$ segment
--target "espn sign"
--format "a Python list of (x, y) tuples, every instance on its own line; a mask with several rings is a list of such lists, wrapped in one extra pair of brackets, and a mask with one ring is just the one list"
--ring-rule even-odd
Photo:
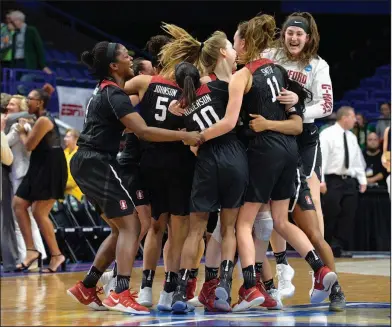
[(94, 89), (89, 89), (74, 87), (57, 86), (57, 90), (59, 103), (59, 118), (65, 123), (80, 131), (83, 127), (85, 111), (86, 111), (87, 104), (93, 93)]

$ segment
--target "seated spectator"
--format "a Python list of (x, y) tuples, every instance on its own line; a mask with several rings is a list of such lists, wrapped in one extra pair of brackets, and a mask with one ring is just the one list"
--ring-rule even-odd
[(375, 127), (368, 124), (366, 119), (363, 114), (359, 113), (356, 113), (356, 123), (352, 131), (355, 135), (357, 137), (359, 145), (362, 150), (366, 149), (366, 143), (367, 135), (372, 132), (375, 132)]
[(387, 171), (382, 165), (381, 161), (382, 153), (380, 146), (380, 140), (375, 132), (368, 133), (367, 140), (366, 149), (363, 153), (366, 164), (366, 175), (369, 188), (370, 187), (375, 186), (379, 186), (386, 187), (386, 183)]
[(79, 132), (75, 129), (68, 129), (64, 138), (65, 145), (66, 147), (64, 151), (67, 163), (68, 169), (68, 177), (66, 185), (65, 194), (69, 194), (73, 196), (80, 202), (82, 198), (83, 194), (82, 192), (76, 183), (70, 171), (70, 163), (71, 159), (78, 149), (77, 142), (79, 136)]
[(391, 104), (389, 103), (384, 103), (380, 105), (381, 116), (378, 118), (380, 119), (377, 123), (376, 128), (376, 132), (378, 136), (383, 141), (385, 129), (390, 126), (391, 110)]

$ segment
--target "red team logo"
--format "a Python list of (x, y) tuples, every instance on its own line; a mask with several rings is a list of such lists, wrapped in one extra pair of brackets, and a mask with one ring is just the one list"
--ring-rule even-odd
[(305, 196), (305, 201), (306, 199), (307, 204), (312, 205), (312, 201), (310, 197), (309, 196)]
[(141, 200), (142, 199), (144, 198), (144, 195), (142, 190), (137, 190), (136, 193), (137, 199)]
[(127, 204), (125, 200), (120, 200), (119, 202), (121, 210), (126, 210), (127, 208)]

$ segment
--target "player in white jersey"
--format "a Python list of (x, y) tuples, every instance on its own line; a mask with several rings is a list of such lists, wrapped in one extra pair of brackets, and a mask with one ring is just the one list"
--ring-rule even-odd
[[(286, 20), (281, 30), (278, 48), (269, 49), (263, 52), (262, 56), (268, 58), (281, 65), (288, 71), (289, 78), (298, 82), (313, 93), (313, 100), (306, 104), (304, 115), (304, 124), (302, 133), (297, 139), (303, 170), (306, 176), (311, 192), (312, 199), (316, 209), (322, 235), (324, 235), (324, 224), (320, 201), (321, 157), (318, 128), (314, 123), (315, 119), (326, 117), (332, 113), (333, 105), (333, 96), (328, 64), (317, 54), (320, 38), (315, 20), (310, 13), (292, 13)], [(291, 282), (295, 272), (288, 264), (286, 257), (286, 243), (277, 233), (273, 231), (271, 242), (277, 262), (277, 273), (279, 280), (279, 288), (282, 298), (291, 297), (295, 289)]]

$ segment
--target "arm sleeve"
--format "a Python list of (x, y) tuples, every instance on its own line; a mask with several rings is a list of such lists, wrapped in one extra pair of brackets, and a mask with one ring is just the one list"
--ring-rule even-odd
[(322, 118), (328, 116), (332, 113), (333, 107), (333, 95), (331, 79), (330, 77), (328, 64), (322, 59), (317, 67), (310, 91), (313, 93), (313, 99), (310, 105), (307, 105), (304, 115), (305, 119), (313, 119)]
[(128, 114), (136, 112), (128, 96), (120, 89), (116, 87), (112, 87), (108, 86), (104, 92), (108, 96), (108, 101), (117, 119), (121, 119), (122, 118)]
[(3, 163), (5, 165), (9, 166), (12, 164), (13, 160), (13, 154), (8, 144), (8, 142), (4, 132), (1, 132), (1, 163)]
[(11, 147), (13, 146), (20, 140), (19, 135), (15, 128), (17, 124), (13, 124), (9, 132), (6, 136), (8, 141), (8, 145)]

